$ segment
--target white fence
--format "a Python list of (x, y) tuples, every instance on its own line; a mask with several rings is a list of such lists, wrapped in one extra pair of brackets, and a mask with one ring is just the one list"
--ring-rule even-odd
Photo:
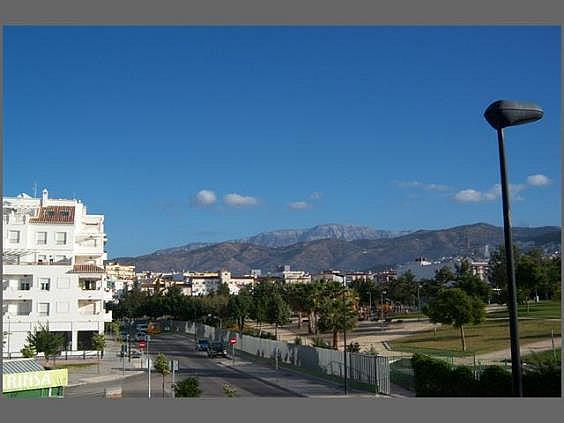
[[(189, 334), (194, 334), (196, 338), (227, 343), (230, 337), (236, 337), (235, 350), (244, 352), (261, 358), (274, 359), (277, 354), (279, 363), (285, 363), (298, 367), (333, 376), (344, 377), (344, 353), (341, 351), (287, 343), (268, 339), (259, 338), (209, 326), (202, 324), (190, 322), (172, 321), (170, 325), (173, 332), (181, 332)], [(347, 379), (362, 383), (376, 386), (378, 393), (390, 395), (390, 371), (389, 362), (386, 357), (356, 353), (347, 353)]]

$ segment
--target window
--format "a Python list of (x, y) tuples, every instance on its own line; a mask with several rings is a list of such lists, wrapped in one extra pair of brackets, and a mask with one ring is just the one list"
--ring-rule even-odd
[(96, 290), (96, 281), (94, 280), (83, 280), (85, 281), (81, 281), (81, 286), (83, 290)]
[(15, 231), (11, 230), (10, 232), (9, 230), (9, 242), (12, 243), (19, 243), (20, 241), (20, 231)]
[(22, 290), (27, 291), (31, 289), (31, 285), (32, 285), (31, 281), (27, 280), (20, 280), (19, 286), (19, 290)]
[(56, 244), (57, 245), (66, 245), (66, 241), (67, 239), (66, 234), (67, 236), (66, 232), (56, 232), (55, 236)]
[(57, 284), (57, 288), (62, 289), (66, 289), (70, 288), (70, 279), (68, 278), (58, 278)]
[(67, 302), (57, 302), (57, 313), (68, 313), (69, 311), (69, 303)]
[(36, 235), (36, 239), (37, 245), (46, 245), (47, 241), (47, 232), (37, 232)]
[(49, 303), (38, 303), (38, 314), (41, 316), (48, 316), (49, 314)]
[(50, 289), (50, 279), (48, 278), (39, 278), (40, 289), (43, 291), (49, 291)]

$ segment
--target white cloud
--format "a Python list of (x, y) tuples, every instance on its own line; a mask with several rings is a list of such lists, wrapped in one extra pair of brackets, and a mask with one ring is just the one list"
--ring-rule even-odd
[(322, 195), (322, 193), (318, 192), (313, 192), (309, 195), (309, 199), (312, 200), (317, 200), (321, 199)]
[(311, 205), (304, 201), (296, 201), (298, 202), (293, 202), (289, 204), (289, 206), (290, 208), (298, 210), (299, 209), (303, 209), (310, 208), (311, 206)]
[(226, 205), (234, 207), (250, 206), (254, 206), (258, 205), (258, 201), (255, 197), (249, 196), (245, 196), (235, 193), (231, 193), (224, 196), (224, 201)]
[(445, 191), (449, 190), (449, 186), (442, 184), (435, 184), (433, 183), (429, 184), (423, 183), (419, 181), (396, 181), (396, 185), (402, 188), (418, 188), (426, 190), (437, 191)]
[[(472, 189), (468, 189), (457, 192), (454, 196), (454, 199), (459, 202), (478, 202), (495, 200), (501, 197), (501, 184), (494, 184), (487, 192), (482, 192)], [(510, 184), (509, 189), (511, 197), (515, 200), (523, 200), (523, 197), (519, 196), (520, 192), (528, 187), (524, 184)]]
[(193, 203), (198, 206), (204, 207), (209, 206), (215, 204), (217, 199), (215, 194), (214, 191), (208, 190), (200, 190), (195, 196)]
[(537, 186), (537, 187), (541, 186), (545, 186), (549, 184), (550, 183), (550, 179), (546, 176), (541, 174), (537, 174), (535, 175), (531, 175), (527, 177), (527, 183), (531, 186)]
[(462, 203), (471, 202), (478, 202), (483, 201), (484, 197), (484, 195), (480, 192), (473, 189), (468, 189), (460, 191), (454, 195), (454, 199), (459, 202), (464, 202)]

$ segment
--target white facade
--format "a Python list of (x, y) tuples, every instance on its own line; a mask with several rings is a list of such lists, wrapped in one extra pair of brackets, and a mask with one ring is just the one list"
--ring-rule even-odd
[(253, 286), (256, 280), (256, 276), (252, 275), (236, 276), (232, 276), (230, 271), (223, 270), (218, 272), (187, 272), (184, 274), (191, 288), (191, 295), (194, 296), (207, 295), (216, 291), (224, 282), (228, 286), (230, 294), (238, 294), (241, 289), (246, 286)]
[(40, 325), (48, 325), (51, 332), (65, 332), (69, 343), (66, 348), (73, 351), (91, 349), (89, 340), (93, 333), (104, 333), (104, 323), (112, 320), (111, 312), (105, 312), (104, 303), (111, 300), (112, 294), (106, 285), (103, 262), (106, 258), (105, 250), (104, 215), (89, 215), (84, 204), (77, 200), (61, 199), (50, 199), (45, 189), (41, 199), (35, 199), (25, 194), (3, 198), (3, 295), (4, 355), (19, 356), (28, 334)]

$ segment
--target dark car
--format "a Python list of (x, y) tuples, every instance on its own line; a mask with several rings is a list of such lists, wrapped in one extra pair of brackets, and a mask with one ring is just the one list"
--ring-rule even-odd
[(227, 352), (225, 344), (221, 342), (214, 342), (212, 343), (211, 343), (208, 349), (208, 355), (211, 359), (218, 356), (227, 357)]
[(196, 349), (199, 351), (207, 351), (209, 347), (209, 341), (206, 339), (199, 339), (197, 342)]

